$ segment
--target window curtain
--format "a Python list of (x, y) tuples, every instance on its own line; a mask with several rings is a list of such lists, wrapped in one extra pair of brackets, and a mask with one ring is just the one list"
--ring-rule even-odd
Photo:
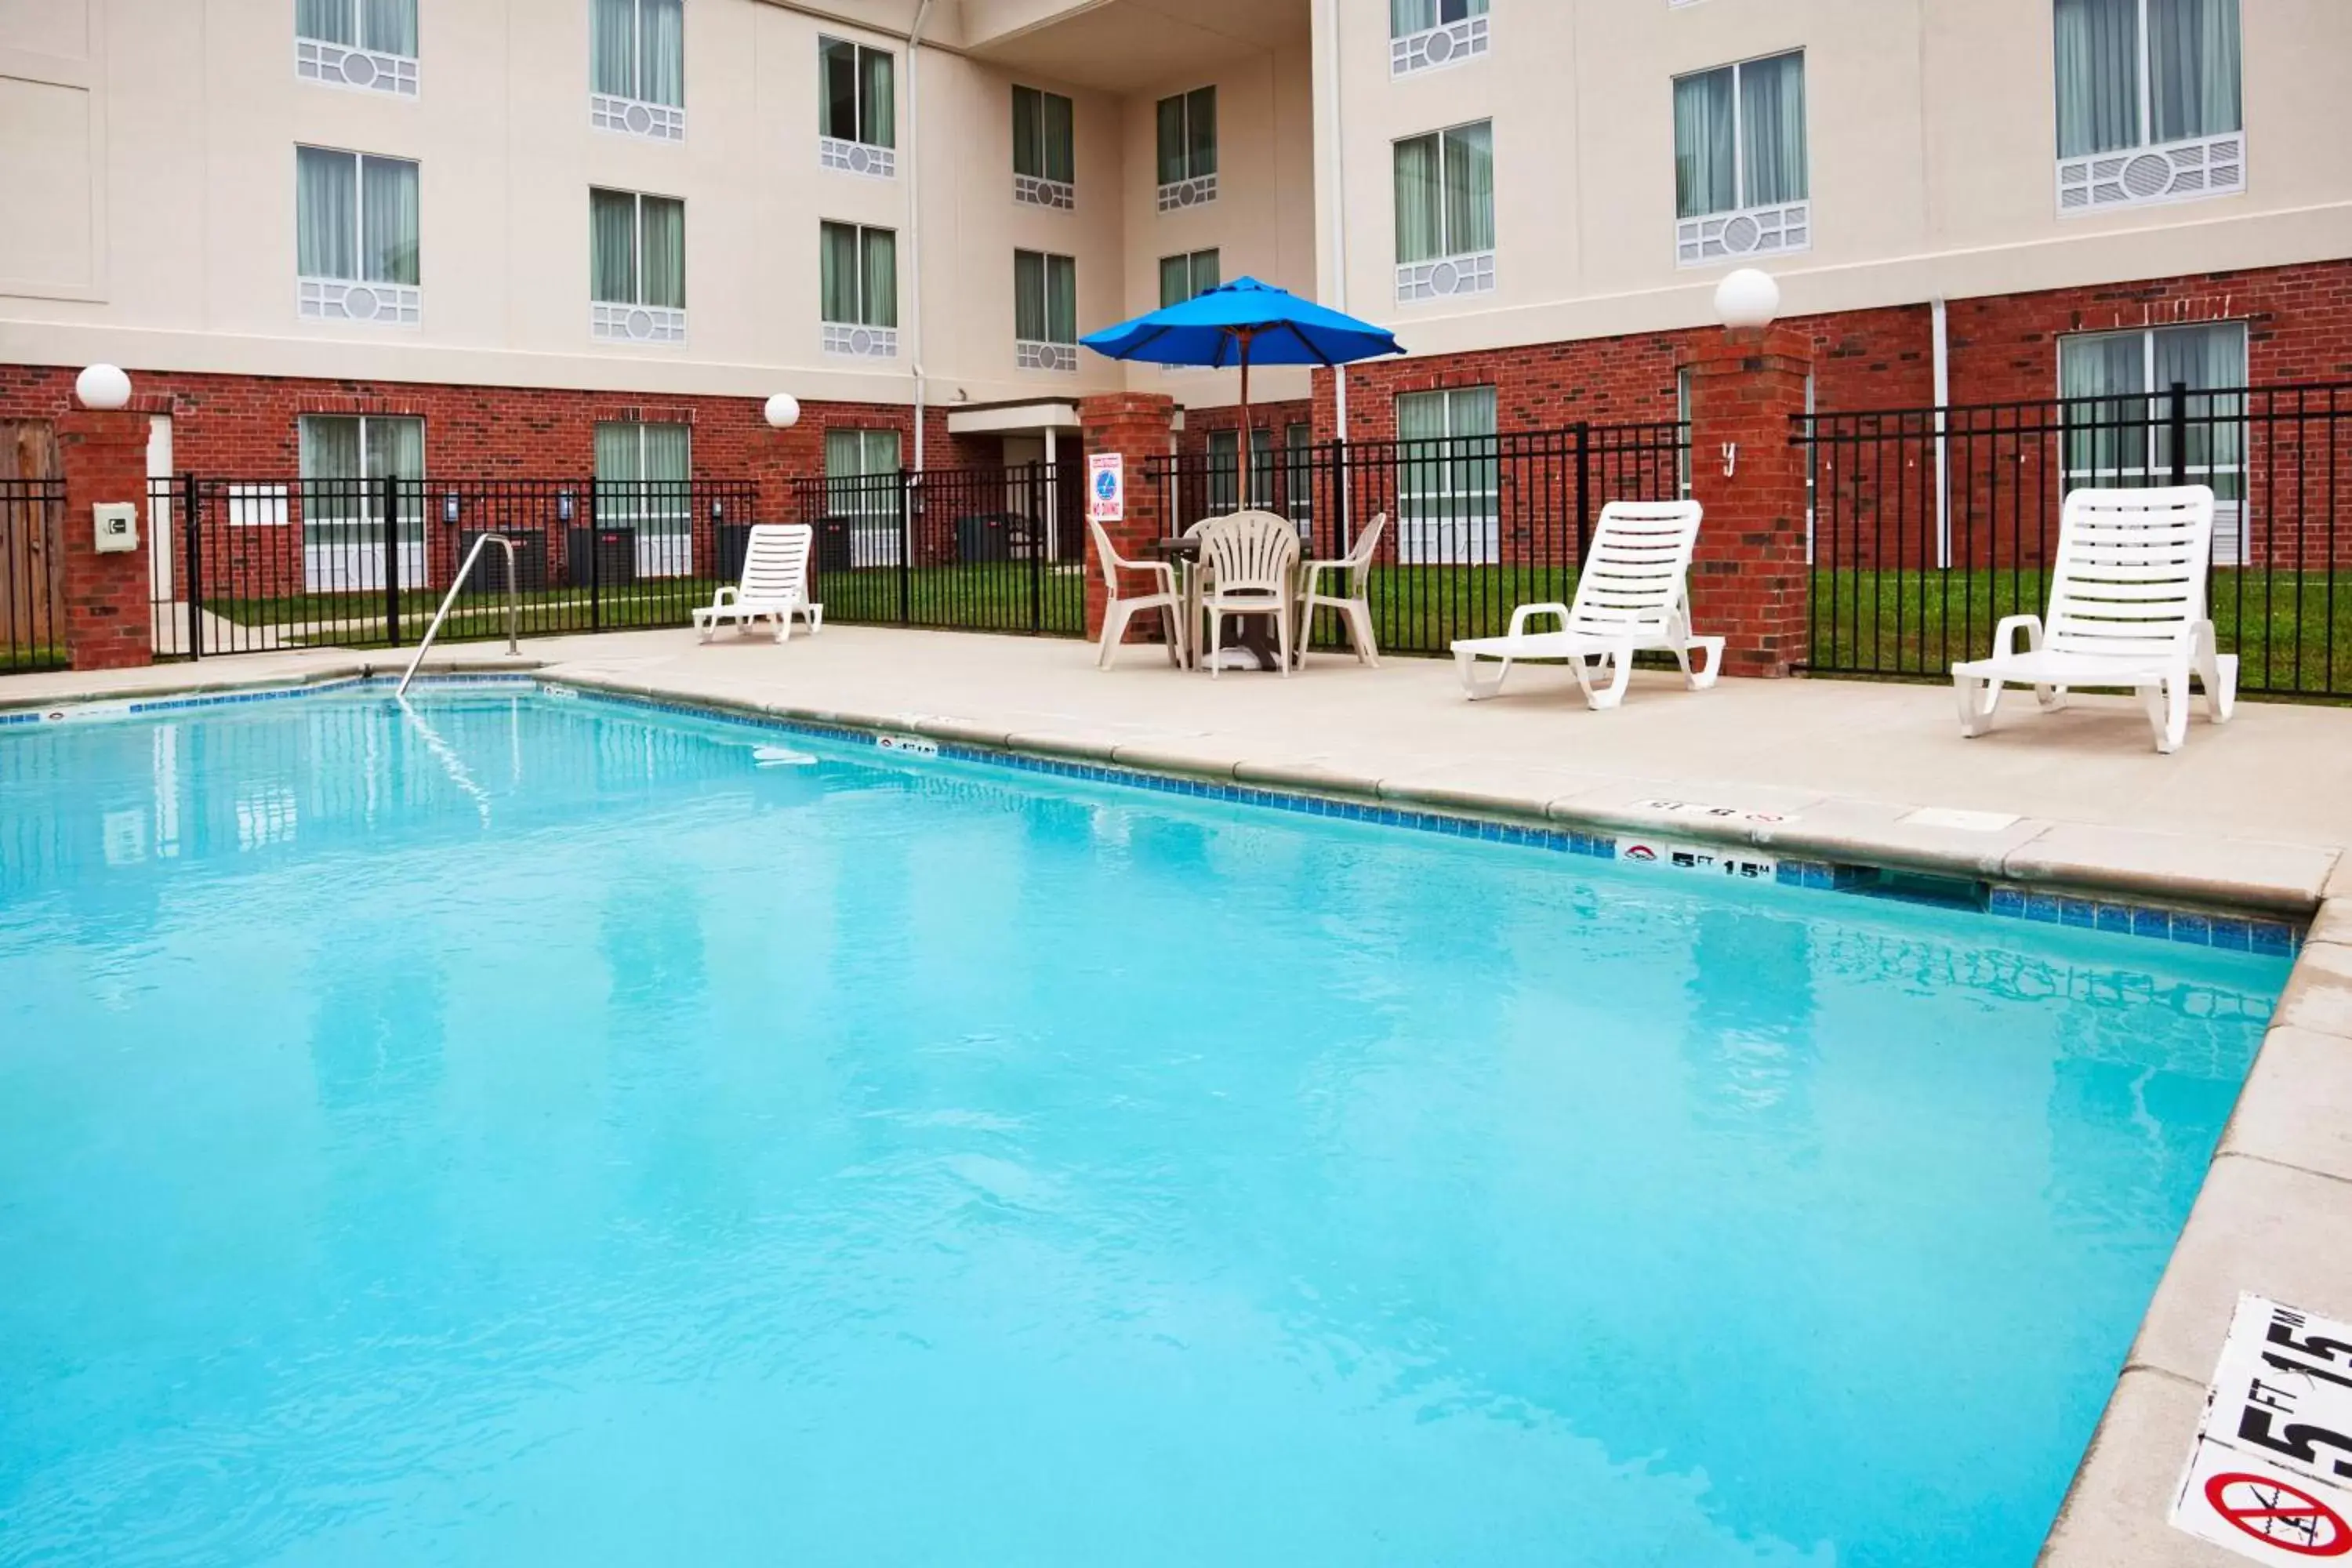
[(416, 287), (420, 281), (420, 250), (418, 164), (403, 160), (367, 157), (361, 160), (361, 195), (362, 277), (368, 281)]
[(349, 46), (356, 44), (357, 40), (352, 35), (352, 0), (297, 0), (297, 35), (301, 37)]
[(1437, 0), (1391, 0), (1391, 37), (1403, 37), (1430, 29), (1437, 26)]
[(1190, 258), (1183, 256), (1163, 258), (1160, 264), (1160, 304), (1163, 309), (1184, 301), (1192, 297)]
[(1042, 342), (1046, 340), (1046, 322), (1045, 258), (1040, 253), (1016, 252), (1015, 276), (1016, 338), (1024, 342)]
[(1160, 100), (1157, 109), (1157, 151), (1158, 184), (1164, 186), (1185, 179), (1186, 142), (1185, 121), (1185, 100), (1181, 96)]
[(1739, 96), (1745, 142), (1747, 190), (1743, 205), (1756, 206), (1804, 200), (1808, 195), (1806, 122), (1802, 52), (1745, 63), (1740, 68)]
[(895, 148), (894, 58), (887, 50), (859, 49), (862, 100), (859, 140), (870, 145), (886, 148)]
[[(425, 477), (425, 427), (422, 419), (396, 417), (372, 417), (362, 420), (365, 473), (371, 480), (391, 478), (404, 481), (421, 481)], [(413, 540), (422, 537), (425, 511), (425, 494), (422, 483), (403, 483), (395, 492), (401, 534)], [(370, 515), (381, 518), (380, 509), (371, 506)]]
[(632, 422), (613, 421), (597, 423), (594, 435), (595, 478), (601, 482), (633, 485), (643, 477), (641, 447), (638, 437), (639, 426)]
[(2148, 406), (2146, 398), (2146, 342), (2142, 332), (2127, 332), (2063, 337), (2060, 348), (2061, 396), (2097, 401), (2067, 404), (2065, 469), (2069, 486), (2144, 479), (2147, 470)]
[(640, 199), (643, 247), (640, 266), (644, 283), (642, 304), (682, 310), (686, 305), (685, 230), (682, 201), (645, 195)]
[(1201, 177), (1217, 173), (1219, 168), (1216, 89), (1212, 87), (1194, 90), (1186, 97), (1187, 177)]
[(821, 321), (845, 325), (860, 323), (858, 289), (860, 284), (857, 232), (854, 226), (828, 222), (821, 225)]
[(2149, 59), (2154, 141), (2160, 142), (2234, 132), (2242, 130), (2239, 0), (2149, 0)]
[(1727, 68), (1675, 79), (1674, 89), (1677, 217), (1687, 219), (1737, 208), (1733, 70)]
[(413, 58), (417, 53), (417, 23), (416, 0), (362, 0), (361, 26), (362, 47)]
[(638, 96), (645, 100), (674, 107), (684, 107), (683, 21), (682, 0), (640, 0)]
[(689, 426), (673, 424), (645, 424), (637, 426), (643, 437), (643, 477), (646, 483), (647, 531), (680, 535), (689, 531), (691, 521)]
[[(2247, 340), (2244, 327), (2234, 322), (2157, 330), (2152, 335), (2155, 374), (2151, 392), (2165, 397), (2175, 382), (2183, 383), (2193, 395), (2226, 392), (2232, 395), (2193, 395), (2189, 398), (2185, 463), (2189, 481), (2211, 484), (2221, 500), (2232, 501), (2242, 499), (2245, 399), (2236, 393), (2247, 385)], [(2168, 478), (2170, 452), (2168, 409), (2160, 402), (2157, 406), (2156, 479)]]
[(1075, 258), (1060, 256), (1048, 256), (1045, 259), (1047, 328), (1047, 341), (1059, 344), (1075, 344), (1077, 340), (1075, 290)]
[(896, 232), (877, 227), (863, 230), (864, 292), (865, 325), (896, 329), (898, 322)]
[(348, 417), (304, 416), (299, 425), (299, 464), (302, 485), (301, 506), (307, 542), (319, 542), (316, 532), (339, 525), (347, 525), (359, 519), (363, 463), (360, 419)]
[(1074, 107), (1072, 100), (1056, 94), (1042, 94), (1045, 166), (1045, 178), (1066, 184), (1075, 183)]
[(592, 87), (595, 92), (627, 98), (637, 97), (635, 47), (636, 25), (634, 0), (593, 0), (592, 23)]
[(635, 229), (635, 197), (625, 193), (591, 190), (591, 271), (592, 299), (605, 303), (638, 303)]
[(820, 39), (821, 92), (820, 96), (821, 134), (839, 140), (854, 142), (858, 139), (857, 112), (857, 68), (856, 46), (840, 40)]
[(1209, 432), (1207, 441), (1210, 510), (1215, 514), (1228, 513), (1238, 508), (1239, 441), (1237, 430), (1221, 429)]
[(1013, 165), (1015, 174), (1034, 178), (1045, 178), (1045, 163), (1042, 95), (1035, 89), (1015, 86), (1012, 90)]
[(1397, 142), (1394, 148), (1396, 256), (1399, 265), (1433, 259), (1443, 253), (1444, 237), (1442, 226), (1439, 169), (1439, 137), (1430, 135)]
[(1492, 124), (1479, 124), (1443, 133), (1445, 246), (1447, 255), (1458, 256), (1480, 253), (1494, 248)]
[(358, 279), (358, 160), (352, 154), (304, 147), (298, 149), (298, 269), (305, 277), (350, 280)]
[(1221, 286), (1221, 252), (1215, 248), (1192, 253), (1190, 284), (1192, 294), (1196, 296)]
[(2054, 45), (2059, 156), (2070, 158), (2135, 146), (2141, 141), (2138, 100), (2139, 51), (2137, 0), (2056, 0)]

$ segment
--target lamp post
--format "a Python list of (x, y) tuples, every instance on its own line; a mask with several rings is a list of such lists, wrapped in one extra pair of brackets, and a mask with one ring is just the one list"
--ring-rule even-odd
[(1768, 274), (1756, 268), (1741, 268), (1726, 275), (1718, 284), (1714, 301), (1717, 315), (1728, 329), (1760, 329), (1770, 325), (1777, 316), (1781, 301), (1780, 285)]
[(132, 389), (130, 378), (119, 366), (102, 363), (89, 365), (79, 373), (75, 383), (76, 399), (84, 408), (100, 411), (111, 411), (124, 409), (131, 400)]

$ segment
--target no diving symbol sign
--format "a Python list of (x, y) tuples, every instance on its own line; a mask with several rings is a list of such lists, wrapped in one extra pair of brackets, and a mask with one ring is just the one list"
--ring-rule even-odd
[(2206, 1501), (2220, 1519), (2252, 1539), (2295, 1554), (2316, 1558), (2339, 1557), (2352, 1552), (2352, 1528), (2326, 1503), (2292, 1485), (2270, 1477), (2227, 1472), (2209, 1477), (2202, 1489)]

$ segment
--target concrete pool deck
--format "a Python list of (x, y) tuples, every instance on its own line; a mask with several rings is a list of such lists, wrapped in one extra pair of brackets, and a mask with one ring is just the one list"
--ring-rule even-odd
[[(1286, 788), (1690, 838), (1727, 837), (1788, 854), (2274, 912), (2312, 925), (2293, 978), (2042, 1560), (2051, 1564), (2212, 1565), (2242, 1561), (2168, 1527), (2166, 1520), (2238, 1294), (2253, 1290), (2328, 1316), (2352, 1316), (2352, 710), (2248, 702), (2221, 729), (2197, 716), (2180, 753), (2156, 754), (2137, 701), (2088, 697), (2053, 716), (2014, 695), (1992, 735), (1963, 741), (1948, 688), (1835, 681), (1727, 682), (1709, 693), (1686, 694), (1674, 675), (1639, 674), (1622, 710), (1588, 713), (1561, 671), (1528, 668), (1494, 701), (1465, 703), (1449, 663), (1399, 658), (1371, 671), (1343, 657), (1319, 656), (1299, 676), (1179, 674), (1150, 647), (1129, 647), (1113, 673), (1096, 672), (1092, 647), (1067, 641), (836, 626), (791, 643), (667, 631), (539, 639), (510, 662), (492, 644), (455, 647), (426, 668), (520, 668), (589, 687)], [(394, 656), (316, 649), (95, 675), (47, 674), (0, 679), (0, 709), (191, 689), (313, 680), (405, 663)], [(1659, 803), (1724, 808), (1731, 817), (1701, 818)]]

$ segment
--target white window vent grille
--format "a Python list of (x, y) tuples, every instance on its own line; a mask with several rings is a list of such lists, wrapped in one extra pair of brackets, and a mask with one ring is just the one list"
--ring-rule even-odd
[(1488, 293), (1496, 288), (1496, 257), (1493, 250), (1398, 266), (1396, 276), (1396, 298), (1400, 304)]
[(898, 333), (895, 329), (827, 322), (823, 325), (823, 350), (830, 354), (864, 358), (894, 358), (898, 352)]
[(675, 344), (686, 342), (686, 313), (683, 310), (649, 306), (597, 302), (592, 304), (592, 337), (598, 341)]
[(1160, 185), (1158, 189), (1158, 210), (1162, 213), (1196, 207), (1214, 202), (1218, 195), (1218, 175), (1211, 174)]
[(1019, 369), (1074, 374), (1078, 366), (1076, 345), (1024, 340), (1016, 342), (1016, 363)]
[(686, 118), (684, 109), (612, 95), (591, 93), (591, 125), (596, 129), (657, 142), (682, 142), (686, 135)]
[(1783, 254), (1808, 250), (1811, 243), (1810, 202), (1792, 203), (1740, 209), (1678, 221), (1676, 231), (1677, 265), (1687, 267), (1752, 256)]
[(310, 278), (298, 279), (298, 311), (303, 320), (362, 322), (410, 326), (421, 325), (422, 289), (410, 286)]
[(2245, 187), (2243, 133), (2232, 133), (2060, 161), (2057, 165), (2058, 206), (2061, 216), (2120, 206), (2155, 205), (2242, 193)]
[(896, 154), (894, 149), (835, 138), (820, 136), (820, 165), (826, 169), (875, 178), (890, 179), (896, 175)]
[(1072, 211), (1075, 207), (1075, 189), (1072, 184), (1016, 174), (1013, 177), (1013, 199), (1018, 204), (1062, 211)]
[(418, 61), (413, 58), (355, 48), (334, 43), (297, 37), (297, 78), (326, 84), (411, 98), (418, 96)]
[(1462, 63), (1488, 53), (1490, 17), (1482, 15), (1465, 18), (1451, 24), (1391, 39), (1391, 78), (1400, 78), (1418, 72)]

